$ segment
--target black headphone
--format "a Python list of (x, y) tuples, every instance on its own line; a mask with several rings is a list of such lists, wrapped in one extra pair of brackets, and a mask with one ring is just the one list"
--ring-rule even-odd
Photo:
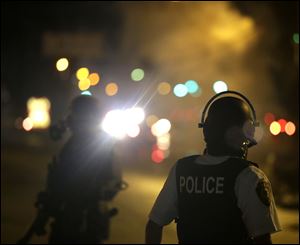
[(238, 92), (234, 91), (223, 91), (225, 92), (221, 92), (215, 95), (209, 100), (205, 106), (202, 114), (201, 121), (198, 125), (199, 128), (203, 128), (205, 124), (205, 117), (210, 106), (215, 99), (225, 94), (233, 94), (237, 95), (241, 98), (247, 103), (251, 110), (252, 118), (252, 122), (254, 127), (258, 127), (259, 126), (259, 122), (256, 119), (256, 113), (254, 108), (250, 101), (245, 96)]

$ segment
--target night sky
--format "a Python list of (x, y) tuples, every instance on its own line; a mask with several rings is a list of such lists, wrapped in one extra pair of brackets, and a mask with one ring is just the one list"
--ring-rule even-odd
[[(56, 54), (51, 57), (44, 55), (42, 49), (42, 36), (44, 32), (80, 32), (99, 31), (104, 35), (104, 49), (103, 56), (93, 60), (101, 65), (105, 63), (115, 64), (117, 59), (125, 61), (130, 60), (131, 56), (121, 57), (122, 47), (122, 41), (125, 35), (123, 31), (126, 15), (126, 8), (138, 5), (147, 10), (150, 5), (158, 5), (163, 8), (170, 3), (166, 2), (154, 3), (137, 3), (129, 2), (125, 3), (111, 2), (57, 2), (3, 1), (1, 5), (1, 53), (1, 66), (2, 70), (1, 77), (1, 86), (7, 90), (14, 105), (18, 106), (18, 113), (25, 112), (24, 104), (29, 96), (53, 96), (63, 92), (66, 88), (59, 82), (60, 78), (53, 64), (58, 58)], [(264, 38), (257, 47), (262, 52), (272, 53), (272, 59), (279, 61), (268, 66), (275, 86), (280, 93), (276, 94), (289, 112), (295, 112), (298, 99), (298, 93), (295, 94), (294, 86), (286, 86), (297, 82), (299, 75), (291, 70), (295, 67), (292, 63), (294, 54), (294, 48), (290, 38), (298, 29), (298, 1), (279, 1), (257, 2), (237, 1), (232, 4), (244, 15), (249, 16), (255, 20), (259, 27), (263, 29)], [(273, 16), (262, 13), (265, 9), (269, 9)], [(75, 57), (73, 63), (80, 65), (80, 58)], [(268, 38), (273, 38), (276, 32), (276, 40), (271, 42)], [(286, 97), (292, 99), (287, 102)]]

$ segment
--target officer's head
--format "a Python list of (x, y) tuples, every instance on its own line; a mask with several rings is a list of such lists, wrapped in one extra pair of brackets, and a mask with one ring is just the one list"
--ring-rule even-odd
[(248, 144), (249, 147), (255, 144), (253, 120), (249, 106), (241, 99), (234, 97), (223, 97), (214, 101), (210, 106), (203, 128), (204, 136), (207, 146), (208, 153), (212, 155), (242, 155), (242, 151), (244, 144)]
[(102, 117), (101, 109), (99, 101), (94, 97), (85, 95), (81, 95), (72, 100), (70, 108), (70, 113), (67, 118), (67, 124), (73, 133), (80, 133), (93, 132), (98, 129), (99, 129), (99, 125), (101, 121)]

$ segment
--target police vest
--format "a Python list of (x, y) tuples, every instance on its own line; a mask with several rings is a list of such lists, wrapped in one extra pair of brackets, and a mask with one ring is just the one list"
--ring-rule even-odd
[(237, 158), (230, 158), (224, 162), (216, 165), (200, 165), (195, 162), (198, 155), (184, 158), (179, 160), (176, 167), (176, 179), (178, 198), (178, 210), (177, 231), (179, 243), (213, 244), (220, 243), (252, 243), (249, 237), (245, 226), (242, 219), (242, 214), (237, 205), (237, 200), (234, 188), (236, 178), (240, 172), (251, 164), (257, 165), (245, 160)]

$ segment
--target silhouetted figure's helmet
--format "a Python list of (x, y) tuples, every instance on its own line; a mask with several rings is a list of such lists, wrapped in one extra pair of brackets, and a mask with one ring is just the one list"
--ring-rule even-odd
[(72, 101), (70, 109), (70, 113), (67, 119), (67, 125), (71, 130), (73, 133), (78, 132), (92, 132), (100, 128), (100, 124), (102, 119), (102, 116), (100, 104), (98, 100), (94, 97), (85, 95), (82, 95), (77, 97)]
[(207, 144), (207, 150), (209, 154), (216, 155), (242, 155), (242, 148), (246, 143), (248, 148), (258, 143), (254, 139), (255, 128), (253, 124), (253, 120), (249, 106), (241, 99), (234, 97), (223, 97), (214, 101), (209, 108), (208, 114), (203, 127), (204, 136)]

